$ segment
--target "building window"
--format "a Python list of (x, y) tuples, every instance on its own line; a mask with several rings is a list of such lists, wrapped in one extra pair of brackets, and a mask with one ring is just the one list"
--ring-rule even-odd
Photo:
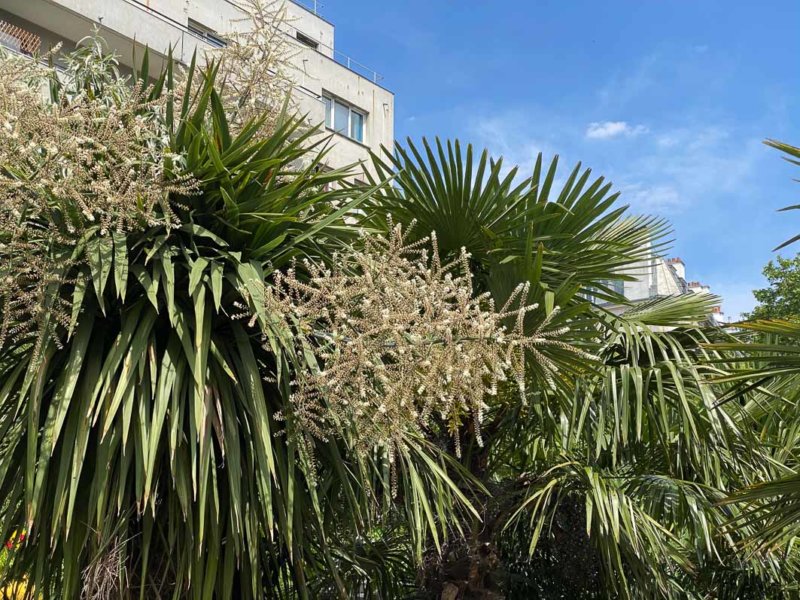
[(333, 128), (333, 122), (332, 109), (333, 101), (330, 97), (323, 96), (323, 100), (325, 107), (325, 124), (327, 128)]
[(326, 127), (338, 133), (363, 144), (365, 136), (365, 130), (366, 114), (359, 110), (339, 100), (327, 95), (323, 95), (323, 101), (325, 105), (325, 123)]
[(364, 114), (351, 110), (350, 121), (350, 137), (355, 140), (363, 143), (364, 125)]
[(345, 135), (349, 135), (349, 123), (350, 107), (334, 100), (333, 125), (333, 129), (338, 133)]
[(602, 283), (613, 292), (620, 295), (624, 295), (625, 291), (625, 284), (624, 280), (615, 279), (613, 280), (604, 280)]
[(325, 124), (326, 128), (333, 128), (332, 111), (332, 106), (333, 102), (331, 98), (323, 96), (323, 102), (325, 106)]
[(227, 46), (227, 41), (218, 35), (216, 31), (192, 19), (188, 19), (188, 28), (190, 32), (202, 38), (213, 46), (220, 48)]
[(298, 31), (296, 33), (296, 39), (305, 45), (315, 50), (317, 50), (320, 44), (312, 38)]

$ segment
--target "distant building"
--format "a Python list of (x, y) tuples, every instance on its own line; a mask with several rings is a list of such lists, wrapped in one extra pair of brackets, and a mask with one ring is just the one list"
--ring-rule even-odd
[[(630, 302), (634, 303), (656, 298), (680, 295), (689, 293), (702, 294), (712, 294), (710, 287), (698, 281), (686, 281), (686, 265), (680, 257), (666, 258), (654, 256), (622, 272), (623, 274), (633, 277), (631, 281), (617, 280), (609, 282), (609, 287), (626, 298)], [(718, 324), (726, 323), (725, 318), (720, 304), (712, 308), (711, 319)], [(608, 303), (603, 306), (617, 313), (626, 310), (627, 306)]]
[[(692, 281), (687, 283), (687, 288), (690, 293), (701, 294), (712, 294), (711, 290), (709, 286), (698, 281)], [(712, 307), (712, 319), (718, 324), (722, 324), (726, 322), (724, 314), (721, 305), (716, 305)]]

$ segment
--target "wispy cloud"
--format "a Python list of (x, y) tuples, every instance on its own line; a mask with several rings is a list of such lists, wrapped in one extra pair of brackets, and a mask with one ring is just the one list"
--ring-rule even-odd
[(686, 199), (678, 189), (672, 185), (663, 183), (634, 182), (622, 185), (620, 190), (623, 201), (633, 206), (639, 212), (658, 214), (672, 214), (683, 209), (686, 204)]
[(631, 170), (642, 180), (660, 184), (667, 184), (679, 190), (684, 199), (684, 206), (690, 205), (696, 210), (709, 210), (713, 207), (721, 209), (733, 199), (728, 195), (736, 193), (735, 199), (744, 191), (743, 187), (754, 171), (757, 162), (763, 158), (762, 147), (758, 138), (749, 138), (739, 132), (734, 132), (723, 126), (690, 127), (659, 132), (656, 136), (656, 143), (642, 148), (637, 158), (630, 163)]
[(499, 115), (478, 119), (471, 132), (477, 144), (488, 149), (495, 158), (502, 157), (507, 168), (519, 166), (521, 172), (527, 176), (532, 170), (537, 155), (541, 152), (548, 154), (552, 153), (551, 146), (540, 138), (544, 131), (537, 132), (541, 135), (534, 135), (527, 127), (520, 127), (520, 123), (529, 123), (522, 112), (510, 111)]
[(624, 121), (605, 121), (603, 122), (594, 122), (590, 123), (585, 132), (585, 137), (592, 139), (608, 139), (622, 136), (629, 137), (633, 137), (648, 132), (648, 128), (642, 125), (631, 125)]
[[(656, 113), (644, 114), (641, 122), (630, 118), (609, 129), (608, 122), (597, 121), (594, 125), (618, 136), (631, 135), (622, 143), (603, 143), (601, 138), (587, 139), (586, 121), (576, 119), (575, 114), (531, 104), (504, 109), (494, 106), (463, 106), (451, 112), (450, 119), (462, 123), (469, 117), (464, 137), (472, 141), (478, 149), (486, 147), (495, 158), (503, 157), (505, 169), (520, 165), (520, 178), (530, 175), (538, 151), (543, 152), (547, 163), (556, 154), (561, 154), (560, 167), (553, 189), (557, 193), (576, 161), (592, 169), (592, 177), (603, 176), (613, 183), (612, 192), (621, 192), (619, 203), (630, 205), (633, 213), (666, 217), (675, 226), (675, 251), (686, 259), (692, 278), (711, 284), (713, 292), (723, 297), (726, 316), (736, 319), (741, 312), (751, 310), (754, 303), (751, 290), (758, 286), (755, 273), (766, 260), (769, 246), (765, 243), (757, 248), (742, 244), (739, 237), (720, 234), (725, 231), (739, 231), (742, 214), (751, 214), (750, 223), (755, 236), (759, 234), (759, 223), (768, 222), (764, 214), (751, 210), (753, 198), (763, 198), (765, 193), (756, 174), (765, 167), (764, 161), (772, 158), (764, 149), (753, 127), (734, 122), (723, 113), (704, 110), (689, 110), (662, 116)], [(630, 134), (642, 121), (647, 123), (647, 133)], [(733, 285), (731, 272), (748, 273)], [(733, 271), (729, 264), (736, 261), (738, 271)]]
[[(597, 174), (610, 178), (621, 193), (621, 201), (630, 205), (635, 212), (660, 215), (673, 219), (690, 213), (722, 216), (746, 193), (755, 193), (745, 187), (763, 154), (759, 140), (722, 121), (704, 123), (696, 115), (684, 115), (678, 128), (664, 125), (647, 127), (626, 121), (593, 122), (588, 130), (562, 115), (531, 106), (528, 110), (515, 109), (483, 115), (478, 111), (468, 136), (479, 145), (488, 148), (495, 157), (504, 157), (506, 166), (521, 165), (521, 173), (529, 173), (538, 152), (544, 152), (546, 159), (557, 153), (562, 154), (562, 170), (581, 160)], [(623, 145), (595, 143), (616, 136), (628, 136), (629, 143)]]
[(619, 72), (612, 76), (607, 84), (597, 92), (602, 105), (619, 107), (628, 105), (632, 101), (656, 87), (659, 80), (658, 73), (664, 65), (660, 53), (652, 53), (642, 58), (631, 68), (625, 72)]

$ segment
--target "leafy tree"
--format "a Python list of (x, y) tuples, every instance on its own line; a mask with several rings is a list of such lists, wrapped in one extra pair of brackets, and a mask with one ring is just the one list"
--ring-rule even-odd
[[(778, 256), (775, 261), (771, 261), (767, 264), (762, 272), (769, 282), (769, 287), (754, 291), (754, 295), (759, 304), (753, 311), (745, 316), (750, 319), (796, 319), (800, 314), (800, 255), (793, 258), (785, 258)], [(766, 140), (766, 144), (783, 152), (785, 161), (800, 166), (800, 148), (774, 140)], [(776, 251), (794, 243), (799, 238), (796, 236), (776, 247)], [(781, 210), (796, 210), (798, 206), (793, 204)]]
[(783, 319), (788, 319), (792, 320), (800, 318), (800, 255), (793, 258), (786, 258), (779, 256), (765, 266), (762, 272), (768, 281), (769, 286), (765, 288), (754, 290), (753, 294), (759, 304), (749, 313), (745, 317), (752, 320)]

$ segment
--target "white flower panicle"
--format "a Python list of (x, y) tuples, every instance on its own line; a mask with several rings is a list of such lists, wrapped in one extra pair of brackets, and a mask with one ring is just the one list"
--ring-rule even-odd
[(388, 451), (390, 460), (405, 448), (409, 439), (445, 430), (453, 437), (456, 453), (460, 454), (460, 429), (469, 423), (477, 443), (481, 443), (481, 424), (489, 407), (487, 401), (511, 378), (525, 396), (526, 352), (537, 362), (550, 385), (554, 385), (558, 371), (555, 363), (545, 355), (549, 345), (584, 355), (580, 350), (558, 339), (566, 333), (566, 327), (550, 328), (558, 310), (547, 315), (532, 333), (526, 333), (526, 315), (538, 309), (536, 304), (527, 304), (529, 284), (520, 285), (499, 311), (488, 293), (475, 295), (468, 254), (464, 249), (454, 262), (441, 264), (435, 234), (411, 244), (399, 225), (386, 237), (365, 235), (363, 249), (333, 258), (333, 268), (305, 260), (302, 279), (295, 268), (274, 275), (274, 285), (265, 287), (265, 308), (269, 314), (280, 315), (295, 328), (299, 345), (314, 347), (318, 366), (296, 376), (290, 414), (278, 414), (279, 419), (293, 420), (293, 429), (321, 439), (342, 436), (352, 442), (357, 451), (367, 453), (380, 446)]
[(261, 122), (260, 134), (267, 135), (276, 129), (284, 115), (284, 106), (294, 109), (291, 93), (295, 79), (292, 58), (299, 52), (290, 41), (285, 4), (271, 0), (236, 0), (235, 3), (245, 15), (231, 30), (224, 33), (226, 44), (222, 47), (208, 52), (206, 58), (219, 61), (219, 80), (224, 83), (222, 90), (222, 101), (229, 119), (232, 130), (236, 131), (255, 118)]
[[(0, 346), (9, 335), (19, 335), (38, 328), (40, 316), (62, 322), (67, 318), (60, 301), (52, 292), (63, 278), (65, 262), (76, 260), (73, 251), (91, 227), (102, 236), (159, 226), (175, 227), (180, 224), (170, 200), (172, 194), (190, 194), (195, 188), (192, 179), (167, 177), (167, 163), (180, 164), (180, 158), (169, 153), (169, 134), (163, 118), (167, 95), (156, 101), (147, 101), (142, 87), (108, 73), (96, 79), (102, 94), (78, 82), (65, 82), (56, 101), (44, 98), (43, 89), (55, 71), (42, 67), (17, 70), (19, 59), (0, 55), (0, 281)], [(103, 56), (84, 53), (89, 63), (110, 60)]]

